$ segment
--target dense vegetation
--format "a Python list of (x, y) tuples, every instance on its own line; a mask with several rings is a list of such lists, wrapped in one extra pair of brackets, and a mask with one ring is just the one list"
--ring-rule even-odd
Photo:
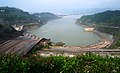
[(119, 48), (120, 46), (120, 11), (119, 10), (113, 11), (109, 11), (111, 10), (107, 11), (104, 12), (100, 13), (99, 13), (92, 15), (88, 15), (82, 16), (79, 20), (81, 23), (86, 25), (91, 26), (91, 24), (95, 24), (97, 26), (94, 26), (97, 30), (108, 33), (114, 35), (115, 41), (114, 45), (111, 46), (111, 48)]
[(11, 39), (19, 36), (22, 35), (22, 32), (18, 32), (9, 25), (0, 25), (0, 43), (1, 43), (9, 39)]
[(25, 12), (19, 9), (10, 7), (0, 7), (0, 42), (3, 41), (13, 38), (18, 37), (20, 35), (22, 35), (22, 32), (18, 32), (10, 26), (13, 25), (15, 25), (13, 24), (20, 25), (22, 24), (35, 22), (38, 20), (35, 18), (36, 17), (32, 15), (27, 12)]
[(36, 17), (32, 15), (27, 12), (25, 12), (22, 10), (16, 8), (8, 7), (0, 7), (0, 22), (2, 25), (5, 24), (12, 24), (10, 25), (15, 24), (19, 24), (26, 23), (35, 22), (38, 20), (35, 18)]
[(46, 11), (46, 13), (42, 13), (30, 14), (27, 12), (23, 11), (23, 10), (11, 7), (0, 7), (0, 43), (12, 38), (19, 37), (17, 36), (22, 35), (22, 32), (18, 32), (10, 26), (12, 25), (16, 25), (14, 24), (19, 25), (25, 25), (26, 30), (27, 28), (29, 29), (33, 26), (34, 28), (34, 25), (39, 26), (37, 27), (41, 26), (46, 23), (50, 20), (58, 18), (57, 17), (57, 16), (51, 13), (47, 13)]
[(120, 17), (120, 11), (116, 10), (117, 11), (107, 11), (100, 13), (99, 13), (92, 15), (88, 15), (81, 17), (81, 21), (84, 22), (85, 21), (93, 23), (93, 22), (96, 23), (110, 23), (107, 25), (116, 26), (120, 25), (119, 22), (120, 24), (120, 19), (119, 21)]
[(116, 58), (110, 57), (109, 56), (105, 58), (98, 55), (96, 55), (88, 53), (88, 54), (75, 57), (72, 58), (60, 56), (43, 57), (32, 57), (28, 58), (10, 55), (0, 55), (0, 73), (119, 73), (120, 71), (120, 58)]
[(46, 23), (51, 20), (59, 18), (55, 15), (55, 14), (47, 12), (42, 12), (44, 13), (36, 13), (32, 15), (36, 16), (42, 23)]
[(22, 25), (20, 24), (31, 23), (38, 22), (40, 20), (42, 22), (46, 22), (50, 20), (58, 18), (57, 16), (51, 13), (47, 12), (40, 13), (30, 14), (27, 12), (23, 11), (23, 10), (11, 7), (0, 7), (0, 23), (1, 25), (6, 24), (10, 24), (10, 25), (15, 24), (19, 25), (18, 24)]

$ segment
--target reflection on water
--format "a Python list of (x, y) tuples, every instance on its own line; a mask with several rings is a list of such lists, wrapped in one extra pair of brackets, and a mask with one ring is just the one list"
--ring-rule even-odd
[(80, 16), (76, 15), (73, 16), (73, 15), (69, 16), (66, 16), (61, 19), (53, 20), (54, 21), (49, 21), (48, 23), (41, 27), (37, 29), (30, 31), (28, 31), (32, 34), (34, 34), (40, 37), (50, 38), (52, 42), (60, 42), (60, 41), (65, 43), (70, 46), (82, 46), (98, 43), (100, 39), (100, 38), (99, 36), (92, 32), (85, 32), (83, 27), (80, 26), (75, 24), (76, 19), (75, 21), (75, 19), (80, 18)]

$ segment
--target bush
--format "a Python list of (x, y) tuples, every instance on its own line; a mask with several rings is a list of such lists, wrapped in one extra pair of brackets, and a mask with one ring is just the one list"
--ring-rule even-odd
[(35, 57), (23, 58), (18, 56), (8, 55), (1, 55), (0, 58), (0, 73), (61, 73), (59, 72), (64, 73), (112, 73), (117, 72), (115, 73), (120, 73), (120, 58), (114, 58), (107, 56), (109, 57), (101, 57), (100, 55), (90, 54), (92, 53), (87, 53), (87, 54), (79, 56), (74, 57), (72, 58), (60, 56), (43, 57), (37, 56), (39, 57)]
[(62, 42), (58, 42), (54, 44), (56, 45), (54, 46), (64, 46), (66, 44)]

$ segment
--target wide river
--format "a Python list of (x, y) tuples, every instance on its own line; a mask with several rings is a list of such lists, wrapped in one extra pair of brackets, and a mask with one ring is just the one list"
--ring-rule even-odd
[(38, 37), (50, 38), (52, 42), (63, 42), (67, 44), (65, 45), (72, 46), (85, 46), (98, 43), (101, 38), (96, 34), (92, 32), (85, 32), (83, 27), (79, 25), (75, 24), (76, 20), (76, 19), (81, 17), (81, 15), (72, 15), (68, 16), (64, 16), (63, 18), (50, 21), (46, 24), (39, 28), (29, 31), (28, 32), (35, 35), (40, 36)]

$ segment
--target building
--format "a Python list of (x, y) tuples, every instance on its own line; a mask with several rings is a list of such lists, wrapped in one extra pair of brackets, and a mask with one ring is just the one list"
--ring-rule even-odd
[(87, 32), (91, 32), (94, 31), (94, 28), (88, 27), (87, 27), (83, 29)]
[(20, 31), (24, 30), (23, 29), (23, 25), (19, 26), (14, 25), (12, 26), (15, 30)]

